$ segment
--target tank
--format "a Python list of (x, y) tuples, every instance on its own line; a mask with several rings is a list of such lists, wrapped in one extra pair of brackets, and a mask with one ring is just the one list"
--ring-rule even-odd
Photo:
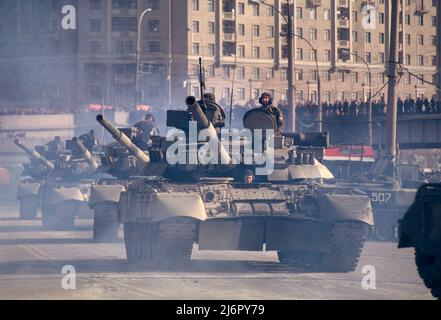
[(421, 185), (418, 181), (418, 166), (414, 172), (415, 166), (408, 166), (394, 165), (394, 169), (399, 177), (394, 179), (393, 175), (374, 174), (382, 157), (375, 159), (373, 148), (360, 145), (343, 145), (330, 148), (325, 151), (325, 159), (324, 164), (327, 165), (335, 176), (337, 181), (346, 185), (356, 187), (365, 192), (371, 199), (374, 215), (375, 225), (372, 229), (372, 238), (376, 240), (385, 241), (397, 241), (397, 221), (402, 218), (414, 200), (417, 189), (414, 185)]
[(41, 209), (42, 221), (43, 228), (54, 229), (72, 229), (74, 225), (75, 217), (81, 214), (87, 215), (89, 210), (87, 204), (90, 182), (94, 177), (94, 173), (95, 169), (98, 165), (89, 153), (83, 158), (81, 147), (81, 143), (76, 139), (66, 141), (66, 151), (57, 155), (51, 162), (44, 156), (45, 146), (37, 146), (33, 151), (16, 140), (16, 145), (26, 152), (31, 158), (31, 162), (24, 165), (23, 179), (19, 182), (18, 189), (18, 197), (20, 201), (20, 214), (23, 219), (36, 219), (38, 210)]
[[(219, 132), (207, 118), (195, 97), (188, 97), (186, 101), (187, 111), (174, 110), (167, 113), (167, 125), (183, 133), (181, 138), (152, 137), (152, 145), (148, 151), (150, 160), (139, 175), (130, 178), (119, 200), (118, 219), (124, 226), (124, 237), (127, 259), (133, 262), (142, 261), (165, 267), (183, 265), (190, 261), (194, 242), (198, 242), (199, 250), (210, 250), (277, 251), (280, 262), (288, 264), (305, 263), (312, 267), (327, 271), (348, 272), (355, 269), (373, 219), (371, 204), (368, 196), (357, 189), (325, 183), (334, 176), (317, 160), (327, 143), (327, 134), (287, 134), (274, 138), (274, 145), (265, 149), (264, 154), (274, 153), (274, 170), (264, 175), (257, 174), (262, 167), (254, 157), (251, 163), (236, 163), (233, 152), (219, 138)], [(196, 164), (176, 163), (170, 160), (171, 150), (181, 150), (187, 159), (202, 152), (215, 142), (215, 149), (211, 149), (219, 164), (208, 164), (199, 159)], [(251, 130), (262, 128), (275, 129), (276, 121), (270, 113), (253, 110), (244, 117), (245, 127)], [(198, 133), (209, 139), (197, 142), (192, 141), (190, 133), (197, 128)], [(253, 142), (240, 138), (240, 158), (245, 155), (245, 146)], [(254, 145), (262, 144), (262, 140), (256, 139)]]
[(425, 184), (418, 189), (415, 199), (413, 203), (404, 216), (399, 222), (399, 239), (398, 248), (415, 248), (415, 259), (418, 272), (425, 284), (431, 291), (434, 297), (441, 298), (441, 184)]
[(17, 146), (30, 156), (31, 162), (24, 165), (24, 170), (21, 178), (18, 182), (17, 194), (17, 198), (19, 201), (19, 209), (20, 219), (27, 220), (33, 220), (37, 219), (39, 206), (38, 191), (41, 185), (41, 179), (55, 169), (55, 167), (53, 163), (46, 159), (38, 152), (29, 148), (21, 143), (19, 139), (14, 140), (15, 146)]

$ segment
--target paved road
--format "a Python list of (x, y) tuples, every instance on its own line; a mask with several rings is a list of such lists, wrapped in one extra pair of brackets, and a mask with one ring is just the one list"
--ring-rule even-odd
[[(330, 273), (318, 273), (285, 267), (280, 265), (274, 252), (251, 253), (235, 252), (198, 252), (196, 245), (193, 252), (193, 261), (187, 270), (180, 270), (178, 265), (173, 271), (156, 270), (143, 266), (129, 265), (125, 260), (124, 246), (122, 242), (111, 244), (97, 244), (92, 242), (92, 220), (77, 220), (75, 231), (69, 232), (42, 231), (40, 221), (19, 221), (16, 209), (2, 208), (0, 212), (0, 299), (190, 299), (394, 299), (432, 299), (430, 293), (425, 287), (416, 272), (413, 257), (413, 250), (398, 250), (395, 243), (370, 242), (366, 244), (358, 269), (354, 272), (346, 274)], [(61, 287), (64, 275), (60, 272), (65, 265), (74, 265), (76, 272), (76, 290), (65, 290)], [(362, 280), (365, 275), (362, 268), (367, 265), (375, 267), (376, 288), (367, 290), (362, 288)]]

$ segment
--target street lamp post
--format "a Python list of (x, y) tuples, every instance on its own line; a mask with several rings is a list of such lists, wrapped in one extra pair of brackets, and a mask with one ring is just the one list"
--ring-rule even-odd
[(262, 0), (258, 0), (258, 2), (271, 8), (275, 11), (284, 19), (287, 24), (288, 28), (287, 32), (288, 46), (288, 72), (287, 76), (288, 80), (288, 99), (289, 115), (289, 119), (292, 124), (291, 128), (294, 133), (295, 131), (296, 120), (295, 105), (296, 97), (294, 81), (294, 62), (293, 41), (293, 37), (296, 37), (306, 42), (311, 49), (315, 54), (315, 60), (317, 76), (317, 102), (319, 106), (319, 119), (318, 119), (320, 131), (322, 131), (323, 118), (323, 114), (321, 102), (321, 81), (318, 63), (318, 50), (307, 39), (302, 36), (295, 33), (293, 29), (293, 11), (291, 13), (290, 0), (286, 0), (288, 13), (288, 17), (285, 16), (281, 11), (276, 9), (273, 5), (266, 3)]
[(139, 18), (138, 25), (137, 49), (137, 61), (136, 68), (135, 97), (134, 102), (136, 107), (138, 101), (139, 93), (139, 70), (140, 62), (141, 48), (140, 46), (142, 29), (142, 22), (144, 17), (147, 13), (153, 11), (151, 10), (153, 9), (149, 8), (144, 10), (141, 14)]
[(369, 87), (368, 96), (368, 103), (367, 107), (368, 119), (368, 139), (367, 144), (372, 147), (372, 93), (372, 75), (370, 67), (366, 60), (357, 54), (353, 52), (351, 52), (347, 50), (342, 50), (343, 53), (352, 55), (359, 59), (364, 63), (367, 68), (369, 76), (368, 83)]

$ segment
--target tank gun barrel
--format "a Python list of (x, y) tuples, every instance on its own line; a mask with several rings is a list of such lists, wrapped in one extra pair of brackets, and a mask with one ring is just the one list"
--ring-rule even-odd
[(229, 164), (233, 161), (227, 151), (219, 140), (216, 130), (212, 124), (207, 118), (201, 108), (197, 100), (194, 96), (190, 96), (186, 98), (185, 102), (188, 107), (191, 111), (193, 115), (199, 126), (207, 130), (211, 141), (218, 141), (219, 148), (220, 164)]
[(74, 137), (72, 140), (78, 147), (82, 154), (82, 155), (94, 171), (96, 171), (97, 170), (99, 166), (95, 159), (93, 157), (90, 152), (84, 145), (77, 137)]
[(55, 165), (53, 163), (46, 159), (36, 151), (34, 150), (29, 149), (29, 148), (22, 144), (21, 144), (19, 139), (17, 139), (14, 141), (15, 145), (16, 145), (30, 156), (33, 158), (34, 158), (44, 165), (44, 166), (50, 170), (54, 170), (55, 169)]
[(148, 155), (140, 149), (134, 144), (132, 142), (125, 134), (118, 129), (113, 126), (109, 121), (105, 119), (103, 115), (98, 115), (96, 119), (112, 136), (112, 137), (131, 153), (137, 160), (144, 164), (150, 163), (150, 159)]

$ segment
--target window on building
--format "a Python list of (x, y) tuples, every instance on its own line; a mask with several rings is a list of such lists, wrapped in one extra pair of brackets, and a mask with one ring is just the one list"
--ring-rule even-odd
[(316, 59), (316, 50), (312, 50), (311, 48), (310, 53), (310, 59), (311, 61), (315, 61)]
[(93, 10), (101, 10), (101, 0), (90, 0), (90, 9)]
[(253, 58), (260, 58), (260, 47), (256, 46), (254, 46), (253, 49)]
[[(136, 0), (112, 0), (112, 7), (115, 9), (127, 8), (128, 9), (137, 9), (138, 7), (138, 1)], [(58, 2), (57, 0), (56, 2)]]
[(303, 37), (303, 29), (301, 27), (297, 27), (296, 30), (296, 35), (300, 37)]
[(258, 25), (253, 25), (253, 36), (255, 37), (259, 37), (260, 35), (260, 26)]
[(432, 46), (436, 46), (436, 36), (431, 36), (431, 42)]
[(211, 34), (215, 34), (215, 22), (210, 21), (209, 23), (208, 21), (208, 33)]
[(199, 11), (200, 5), (200, 4), (199, 0), (192, 0), (192, 9), (195, 11)]
[(238, 32), (240, 36), (245, 36), (245, 25), (243, 24), (239, 24), (238, 27)]
[(240, 2), (239, 4), (238, 2), (238, 14), (240, 15), (244, 15), (245, 13), (245, 3)]
[(237, 70), (237, 77), (240, 79), (245, 79), (245, 67), (238, 67)]
[(296, 51), (296, 59), (299, 60), (303, 60), (303, 49), (301, 48), (297, 48)]
[(424, 56), (422, 55), (417, 55), (417, 65), (422, 66), (424, 65)]
[(260, 68), (256, 67), (253, 67), (252, 71), (252, 75), (254, 80), (259, 80), (260, 78)]
[(295, 76), (297, 81), (302, 81), (303, 79), (303, 70), (301, 69), (296, 69), (295, 72)]
[(418, 15), (418, 25), (423, 26), (424, 24), (424, 15), (420, 15), (419, 17)]
[(311, 8), (310, 11), (310, 19), (316, 20), (317, 18), (317, 8), (313, 7), (315, 8)]
[(411, 16), (410, 15), (406, 15), (405, 17), (405, 21), (406, 25), (410, 25), (411, 23)]
[(296, 18), (298, 19), (302, 19), (303, 17), (303, 11), (302, 7), (297, 7), (296, 10)]
[(358, 32), (356, 31), (352, 31), (352, 36), (353, 42), (357, 43), (358, 41)]
[(117, 53), (123, 54), (132, 53), (134, 52), (134, 46), (132, 41), (126, 41), (120, 40), (122, 41), (117, 41)]
[(275, 34), (274, 26), (268, 26), (267, 32), (268, 30), (267, 34), (269, 38), (274, 38)]
[(102, 48), (101, 46), (101, 42), (96, 40), (92, 40), (89, 45), (90, 47), (90, 53), (92, 54), (96, 54), (101, 53)]
[(405, 36), (406, 40), (406, 45), (410, 45), (411, 43), (411, 35), (410, 34), (406, 34)]
[(135, 17), (112, 17), (112, 31), (115, 32), (133, 31), (137, 31), (137, 26), (138, 28), (137, 22), (137, 18)]
[(331, 61), (331, 51), (329, 50), (325, 50), (324, 53), (324, 61), (329, 62), (327, 61)]
[(159, 0), (148, 0), (148, 7), (152, 9), (153, 10), (159, 10), (160, 3)]
[(252, 4), (252, 12), (253, 16), (259, 16), (260, 14), (260, 8), (259, 4)]
[(385, 42), (385, 34), (383, 33), (379, 33), (379, 44), (384, 44)]
[(150, 32), (154, 32), (155, 33), (159, 32), (159, 24), (160, 24), (159, 20), (149, 20), (148, 23), (148, 27)]
[(431, 16), (431, 26), (436, 27), (436, 20), (437, 22), (436, 16)]
[(385, 54), (381, 52), (379, 54), (379, 63), (384, 64), (385, 62)]
[(370, 32), (366, 32), (366, 34), (364, 35), (366, 35), (365, 39), (366, 43), (371, 43), (371, 33)]
[(356, 11), (352, 11), (351, 16), (352, 22), (357, 22), (358, 20), (358, 12)]
[(274, 47), (268, 47), (268, 58), (273, 59), (274, 59), (275, 55), (275, 52)]
[(324, 16), (324, 20), (328, 21), (329, 19), (330, 21), (331, 13), (329, 9), (325, 9), (323, 12)]
[(411, 56), (408, 54), (406, 54), (406, 58), (405, 61), (406, 65), (411, 65)]
[(238, 100), (245, 100), (245, 88), (238, 88), (237, 91), (237, 96)]
[(208, 10), (208, 12), (215, 12), (215, 0), (208, 0), (207, 4)]
[(90, 22), (90, 30), (91, 32), (95, 32), (97, 33), (101, 32), (101, 20), (99, 19), (91, 19)]
[(418, 35), (417, 37), (417, 41), (418, 45), (422, 45), (420, 46), (424, 45), (424, 36), (422, 35)]
[(215, 56), (215, 44), (208, 44), (208, 55), (211, 56)]
[(238, 47), (238, 51), (239, 57), (245, 57), (245, 45), (239, 45)]
[(324, 40), (326, 41), (330, 41), (331, 35), (331, 30), (327, 29), (325, 30), (324, 31)]
[(148, 44), (149, 48), (149, 52), (153, 53), (157, 53), (160, 52), (160, 42), (158, 41), (149, 41)]
[(200, 55), (200, 44), (196, 42), (195, 41), (192, 45), (192, 51), (193, 55)]
[(267, 79), (271, 79), (274, 78), (274, 70), (273, 68), (269, 68), (267, 69), (267, 73), (266, 77)]
[(199, 33), (200, 31), (199, 21), (193, 21), (192, 24), (192, 31), (195, 33)]
[(317, 29), (313, 28), (312, 27), (309, 31), (309, 39), (310, 41), (314, 41), (317, 40)]
[(372, 63), (372, 56), (371, 52), (366, 52), (365, 57), (366, 62), (368, 63)]
[(283, 81), (287, 80), (287, 68), (281, 68), (281, 80)]
[(385, 17), (384, 13), (379, 13), (379, 24), (384, 24), (385, 22)]

